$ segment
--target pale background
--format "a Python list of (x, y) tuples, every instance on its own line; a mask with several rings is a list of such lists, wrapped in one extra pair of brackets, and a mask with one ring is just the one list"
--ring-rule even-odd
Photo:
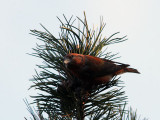
[(159, 68), (160, 66), (160, 42), (159, 38), (160, 34), (160, 0), (81, 0), (77, 1), (73, 0), (2, 0), (0, 2), (0, 57), (1, 55), (0, 64), (0, 73), (1, 77), (0, 82), (0, 120), (23, 120), (26, 116), (28, 119), (30, 115), (26, 109), (23, 99), (26, 98), (31, 102), (29, 95), (33, 95), (36, 91), (32, 90), (28, 91), (28, 89), (31, 84), (28, 80), (35, 74), (36, 64), (41, 64), (41, 60), (25, 54), (33, 52), (30, 48), (34, 48), (39, 41), (33, 36), (29, 34), (29, 29), (35, 29), (42, 30), (42, 29), (39, 23), (41, 23), (53, 33), (53, 34), (58, 35), (59, 27), (60, 24), (56, 16), (59, 16), (62, 20), (63, 18), (62, 14), (65, 14), (68, 18), (72, 15), (83, 18), (83, 11), (86, 11), (87, 18), (90, 25), (99, 25), (100, 16), (103, 16), (104, 22), (108, 23), (103, 33), (104, 37), (120, 30), (120, 36), (127, 35), (129, 40), (123, 43), (111, 45), (112, 46), (108, 48), (115, 53), (119, 52), (121, 57), (118, 61), (130, 64), (133, 67), (138, 69), (141, 73), (140, 75), (136, 74), (128, 74), (122, 75), (121, 80), (125, 81), (125, 86), (126, 94), (129, 98), (129, 104), (135, 109), (137, 109), (139, 115), (149, 118), (151, 120), (159, 120), (160, 96), (160, 82), (159, 78), (160, 72)]

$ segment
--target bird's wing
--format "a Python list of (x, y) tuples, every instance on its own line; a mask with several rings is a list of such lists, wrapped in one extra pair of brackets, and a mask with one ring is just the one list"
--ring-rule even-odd
[(106, 75), (115, 75), (113, 74), (120, 70), (129, 66), (129, 65), (121, 63), (115, 62), (108, 60), (95, 57), (91, 56), (86, 56), (85, 59), (85, 63), (79, 72), (79, 73), (82, 79), (83, 77), (85, 78), (89, 78), (102, 77)]
[(99, 68), (95, 74), (95, 76), (100, 77), (106, 75), (114, 75), (116, 72), (129, 66), (130, 65), (121, 63), (108, 60), (104, 59), (101, 59), (104, 61), (103, 64), (101, 64), (100, 70)]

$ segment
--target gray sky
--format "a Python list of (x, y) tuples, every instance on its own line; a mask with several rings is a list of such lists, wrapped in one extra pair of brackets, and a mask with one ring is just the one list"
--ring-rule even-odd
[(116, 53), (119, 52), (121, 57), (118, 61), (129, 64), (133, 67), (138, 69), (141, 73), (140, 75), (134, 74), (126, 74), (122, 75), (121, 80), (125, 81), (125, 91), (129, 98), (129, 104), (135, 109), (137, 109), (139, 115), (149, 118), (151, 120), (156, 120), (159, 118), (160, 98), (160, 82), (159, 78), (160, 70), (159, 71), (160, 63), (160, 54), (159, 56), (160, 49), (159, 45), (160, 25), (159, 23), (160, 19), (160, 1), (158, 0), (83, 0), (79, 1), (69, 0), (64, 1), (60, 0), (0, 0), (0, 53), (1, 57), (0, 62), (0, 72), (1, 76), (0, 85), (0, 107), (1, 105), (0, 114), (0, 120), (21, 120), (30, 116), (23, 101), (25, 97), (31, 102), (29, 95), (33, 95), (36, 91), (32, 90), (27, 90), (32, 83), (28, 81), (35, 73), (36, 64), (41, 64), (41, 60), (25, 54), (32, 52), (31, 48), (35, 48), (35, 44), (39, 42), (35, 37), (30, 35), (28, 30), (32, 29), (43, 30), (39, 24), (40, 22), (55, 35), (58, 35), (59, 27), (60, 24), (56, 16), (59, 16), (62, 20), (63, 18), (62, 14), (65, 14), (68, 18), (72, 15), (83, 18), (83, 12), (85, 10), (90, 27), (99, 25), (100, 16), (102, 16), (107, 25), (102, 35), (106, 36), (119, 31), (121, 36), (127, 35), (129, 40), (122, 43), (111, 45), (108, 49)]

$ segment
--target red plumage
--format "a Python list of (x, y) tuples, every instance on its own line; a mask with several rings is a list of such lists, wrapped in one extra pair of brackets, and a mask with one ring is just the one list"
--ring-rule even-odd
[(84, 82), (92, 82), (92, 84), (97, 84), (95, 85), (106, 83), (110, 81), (114, 76), (128, 72), (135, 73), (140, 73), (135, 69), (131, 68), (130, 69), (128, 64), (118, 63), (119, 62), (114, 62), (110, 60), (100, 58), (88, 55), (84, 55), (75, 53), (69, 53), (71, 54), (67, 54), (64, 59), (64, 63), (67, 69), (69, 69), (73, 74), (74, 75), (78, 78)]

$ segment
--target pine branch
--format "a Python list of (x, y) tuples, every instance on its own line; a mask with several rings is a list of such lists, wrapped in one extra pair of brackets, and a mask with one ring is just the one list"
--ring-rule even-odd
[[(79, 24), (78, 26), (82, 25), (82, 29), (75, 26), (75, 18), (73, 21), (73, 16), (68, 20), (64, 14), (64, 15), (65, 22), (64, 22), (58, 18), (61, 24), (60, 26), (61, 32), (58, 39), (41, 24), (45, 31), (45, 32), (40, 31), (36, 30), (31, 30), (31, 34), (37, 36), (39, 40), (43, 41), (45, 43), (42, 45), (37, 45), (37, 47), (33, 49), (36, 52), (30, 55), (32, 55), (39, 58), (44, 60), (44, 65), (37, 65), (41, 71), (34, 76), (33, 84), (31, 87), (39, 90), (43, 93), (31, 97), (35, 99), (33, 103), (37, 103), (38, 110), (41, 115), (44, 111), (48, 116), (48, 120), (69, 120), (74, 119), (83, 120), (87, 118), (95, 120), (102, 119), (111, 120), (124, 115), (120, 114), (125, 110), (119, 111), (119, 107), (125, 105), (127, 98), (123, 89), (123, 85), (119, 78), (113, 78), (109, 83), (100, 85), (99, 86), (91, 87), (91, 90), (86, 92), (84, 89), (82, 82), (71, 73), (67, 70), (63, 63), (63, 59), (66, 54), (71, 53), (76, 53), (95, 56), (102, 57), (110, 59), (114, 58), (117, 54), (112, 54), (106, 50), (107, 51), (102, 51), (102, 48), (114, 43), (122, 42), (126, 40), (126, 36), (119, 38), (112, 38), (120, 32), (118, 32), (113, 34), (107, 38), (102, 38), (102, 32), (106, 24), (101, 20), (100, 26), (98, 31), (89, 28), (86, 18), (86, 16), (84, 13), (84, 21), (77, 17)], [(27, 104), (29, 111), (35, 120), (42, 120), (43, 118), (37, 117), (32, 110), (28, 103)]]

